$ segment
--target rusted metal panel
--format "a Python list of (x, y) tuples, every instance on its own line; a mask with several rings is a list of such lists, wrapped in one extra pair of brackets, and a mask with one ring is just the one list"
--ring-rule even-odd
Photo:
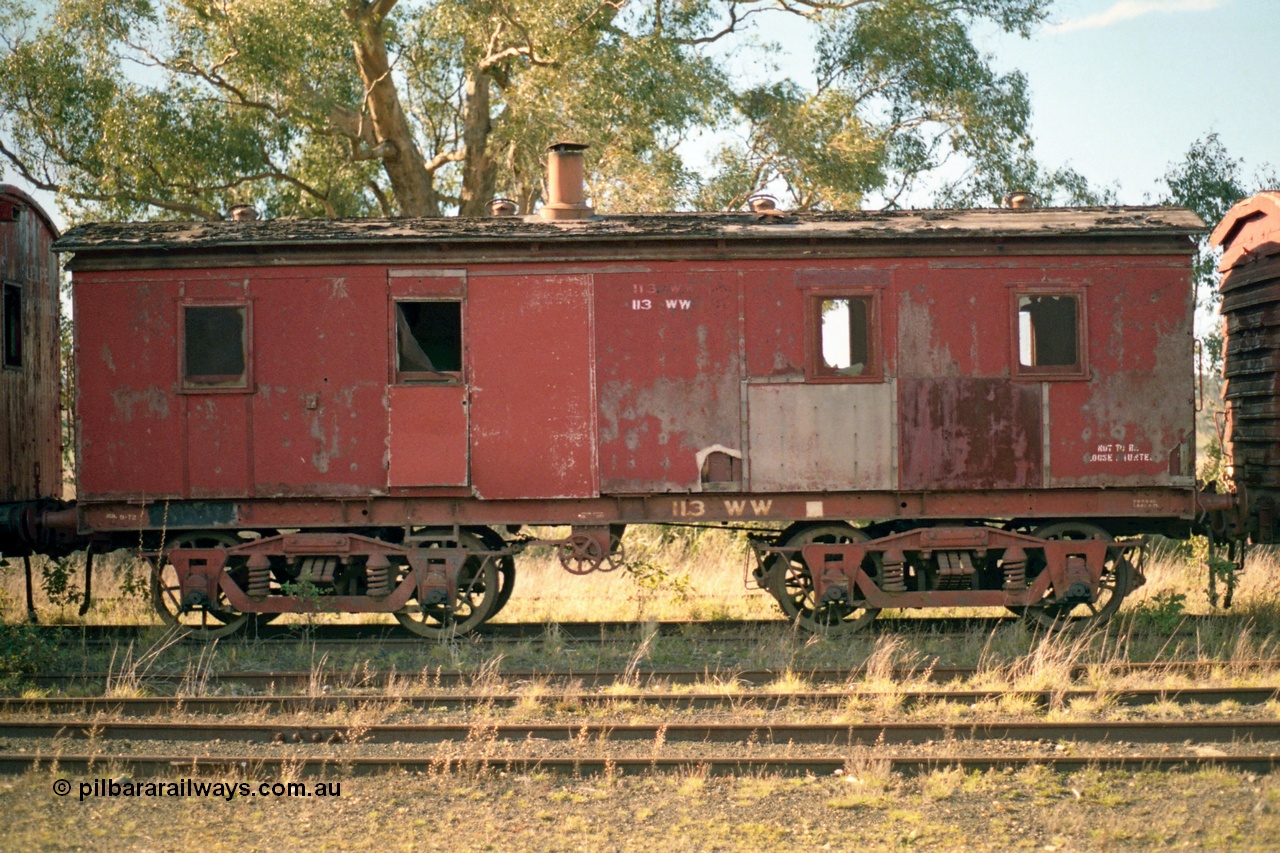
[(468, 484), (468, 455), (469, 449), (467, 388), (462, 385), (393, 385), (388, 389), (390, 416), (388, 484), (393, 487), (432, 486), (464, 486)]
[(1189, 260), (1178, 265), (1150, 257), (1144, 264), (1137, 258), (1124, 268), (1090, 270), (1085, 280), (1088, 288), (1089, 377), (1085, 380), (1048, 382), (1051, 457), (1049, 485), (1064, 487), (1191, 484), (1194, 467), (1194, 415), (1192, 303)]
[(247, 426), (251, 401), (247, 395), (183, 395), (177, 403), (185, 409), (186, 426), (187, 496), (199, 498), (230, 497), (251, 494), (251, 451)]
[(983, 489), (1011, 489), (1037, 487), (1042, 483), (1041, 409), (1040, 388), (1038, 384), (1014, 384), (1005, 380), (958, 378), (920, 379), (899, 379), (900, 415), (900, 484), (902, 489), (937, 490)]
[(338, 267), (260, 272), (247, 285), (253, 302), (255, 377), (252, 418), (254, 491), (261, 496), (313, 494), (343, 496), (385, 493), (386, 487), (388, 351), (387, 327), (389, 310), (385, 272)]
[(50, 247), (58, 235), (51, 221), (35, 201), (17, 188), (0, 184), (0, 281), (3, 287), (5, 328), (0, 328), (0, 344), (4, 357), (0, 364), (0, 502), (62, 497), (62, 483), (59, 378), (59, 281), (57, 261)]
[(701, 491), (701, 452), (714, 448), (742, 451), (741, 372), (738, 274), (688, 271), (676, 266), (645, 274), (596, 275), (596, 324), (598, 369), (601, 490), (606, 493)]
[(805, 295), (800, 288), (790, 285), (795, 272), (785, 267), (753, 265), (742, 271), (744, 314), (744, 343), (747, 375), (752, 378), (780, 380), (803, 379), (808, 358), (805, 325), (802, 321), (805, 309)]
[(1008, 376), (1010, 372), (1007, 332), (992, 321), (1006, 314), (1008, 270), (960, 268), (940, 270), (929, 264), (907, 264), (897, 272), (896, 315), (898, 375), (904, 377)]
[(480, 498), (580, 498), (598, 495), (597, 481), (591, 276), (530, 275), (526, 276), (473, 276), (468, 283), (468, 345), (471, 373), (471, 473), (474, 492)]
[(894, 427), (895, 386), (891, 381), (879, 384), (753, 384), (748, 387), (749, 448), (748, 463), (752, 492), (791, 491), (893, 490), (897, 487), (896, 437)]
[(183, 496), (186, 448), (183, 413), (178, 396), (178, 298), (175, 287), (155, 278), (113, 273), (76, 276), (73, 290), (76, 352), (78, 442), (78, 498), (83, 501), (119, 496), (140, 499)]

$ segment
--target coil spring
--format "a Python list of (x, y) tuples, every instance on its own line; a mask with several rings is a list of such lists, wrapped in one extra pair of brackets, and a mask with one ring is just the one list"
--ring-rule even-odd
[(882, 589), (887, 592), (906, 592), (904, 563), (900, 561), (888, 561), (883, 564), (883, 578)]
[(384, 556), (380, 561), (371, 557), (366, 565), (367, 595), (375, 597), (387, 596), (390, 592), (389, 579), (389, 567), (388, 562)]
[(1022, 590), (1026, 589), (1026, 560), (1017, 560), (1015, 561), (1008, 561), (1003, 564), (1004, 580), (1003, 589), (1009, 591)]
[(265, 557), (259, 560), (252, 559), (248, 571), (248, 585), (247, 594), (252, 598), (264, 598), (268, 595), (270, 588), (271, 571), (269, 562)]

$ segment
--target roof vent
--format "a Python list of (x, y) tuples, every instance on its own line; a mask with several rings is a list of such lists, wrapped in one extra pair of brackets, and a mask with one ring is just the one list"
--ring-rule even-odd
[(747, 203), (750, 210), (756, 213), (763, 213), (767, 211), (773, 211), (778, 209), (778, 200), (775, 196), (765, 193), (756, 193), (748, 198)]
[(1002, 207), (1016, 210), (1027, 209), (1038, 207), (1040, 203), (1038, 197), (1032, 193), (1025, 191), (1014, 191), (1004, 196), (1002, 203)]
[(258, 211), (253, 206), (245, 204), (232, 206), (229, 211), (231, 219), (236, 222), (247, 221), (255, 221), (260, 219)]
[(579, 220), (591, 218), (595, 213), (585, 202), (584, 179), (584, 161), (583, 152), (589, 145), (570, 142), (559, 142), (548, 146), (547, 175), (549, 201), (539, 211), (542, 218), (552, 220)]
[(498, 197), (489, 201), (488, 206), (490, 216), (497, 217), (506, 217), (515, 216), (518, 212), (518, 206), (516, 202), (508, 198)]

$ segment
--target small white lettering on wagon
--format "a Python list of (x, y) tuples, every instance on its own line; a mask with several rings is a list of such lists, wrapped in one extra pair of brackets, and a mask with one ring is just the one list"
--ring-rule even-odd
[(1087, 461), (1091, 463), (1116, 463), (1153, 462), (1154, 458), (1149, 450), (1144, 450), (1138, 444), (1120, 442), (1122, 443), (1100, 443), (1096, 445), (1095, 451), (1087, 455)]

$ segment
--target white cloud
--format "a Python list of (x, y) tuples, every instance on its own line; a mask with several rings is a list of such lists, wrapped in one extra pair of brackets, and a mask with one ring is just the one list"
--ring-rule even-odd
[(1103, 11), (1080, 18), (1065, 21), (1052, 27), (1056, 32), (1103, 28), (1154, 13), (1204, 12), (1224, 6), (1231, 0), (1117, 0), (1113, 5)]

